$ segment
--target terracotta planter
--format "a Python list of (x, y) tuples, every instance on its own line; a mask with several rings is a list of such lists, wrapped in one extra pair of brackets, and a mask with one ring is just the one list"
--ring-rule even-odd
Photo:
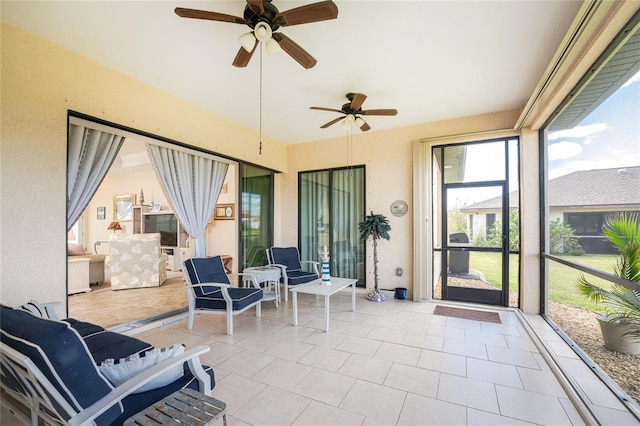
[(622, 353), (631, 354), (640, 354), (640, 341), (627, 337), (623, 337), (622, 334), (625, 330), (625, 326), (608, 322), (608, 317), (602, 315), (598, 315), (597, 318), (599, 322), (605, 345), (609, 349)]

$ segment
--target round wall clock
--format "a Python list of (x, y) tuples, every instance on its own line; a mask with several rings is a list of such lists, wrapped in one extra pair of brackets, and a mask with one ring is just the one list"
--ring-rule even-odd
[(401, 200), (397, 200), (392, 203), (390, 209), (391, 213), (395, 216), (403, 216), (407, 213), (408, 209), (408, 206), (406, 202)]

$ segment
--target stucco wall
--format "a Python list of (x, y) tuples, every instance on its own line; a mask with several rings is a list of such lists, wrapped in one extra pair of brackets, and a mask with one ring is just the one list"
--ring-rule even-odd
[(87, 59), (2, 21), (1, 26), (1, 112), (0, 181), (2, 195), (0, 209), (0, 301), (11, 306), (35, 298), (41, 301), (62, 301), (61, 314), (66, 312), (66, 157), (68, 109), (115, 123), (281, 171), (286, 171), (287, 155), (285, 146), (267, 137), (263, 138), (263, 154), (259, 156), (255, 147), (256, 133)]

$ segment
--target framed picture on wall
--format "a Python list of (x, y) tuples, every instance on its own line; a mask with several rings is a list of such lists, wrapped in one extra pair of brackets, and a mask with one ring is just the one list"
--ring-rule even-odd
[(214, 220), (233, 220), (235, 216), (235, 211), (234, 204), (217, 204), (214, 210)]
[(127, 194), (125, 195), (119, 195), (113, 197), (113, 221), (131, 221), (133, 218), (133, 207), (136, 201), (136, 194)]
[(104, 207), (97, 207), (97, 219), (100, 220), (104, 220), (106, 217), (106, 208)]

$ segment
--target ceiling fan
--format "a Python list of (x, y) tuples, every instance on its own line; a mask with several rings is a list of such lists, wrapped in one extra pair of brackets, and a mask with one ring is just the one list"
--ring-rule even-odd
[(367, 96), (360, 93), (347, 93), (346, 96), (349, 102), (342, 105), (341, 110), (329, 108), (313, 106), (309, 109), (336, 112), (344, 115), (333, 120), (321, 126), (321, 128), (326, 128), (334, 124), (343, 119), (343, 127), (347, 128), (353, 123), (359, 127), (362, 131), (366, 131), (370, 130), (370, 126), (362, 119), (361, 115), (394, 116), (398, 113), (396, 109), (378, 109), (362, 110), (361, 107)]
[(259, 42), (264, 42), (267, 53), (274, 53), (282, 49), (305, 68), (311, 68), (318, 62), (311, 55), (286, 35), (276, 31), (281, 27), (303, 24), (337, 18), (338, 12), (337, 6), (330, 0), (309, 4), (281, 12), (270, 2), (273, 0), (246, 0), (243, 18), (221, 13), (177, 7), (174, 12), (180, 17), (200, 19), (248, 25), (253, 31), (241, 35), (239, 39), (242, 45), (233, 62), (235, 67), (246, 67), (252, 56)]

